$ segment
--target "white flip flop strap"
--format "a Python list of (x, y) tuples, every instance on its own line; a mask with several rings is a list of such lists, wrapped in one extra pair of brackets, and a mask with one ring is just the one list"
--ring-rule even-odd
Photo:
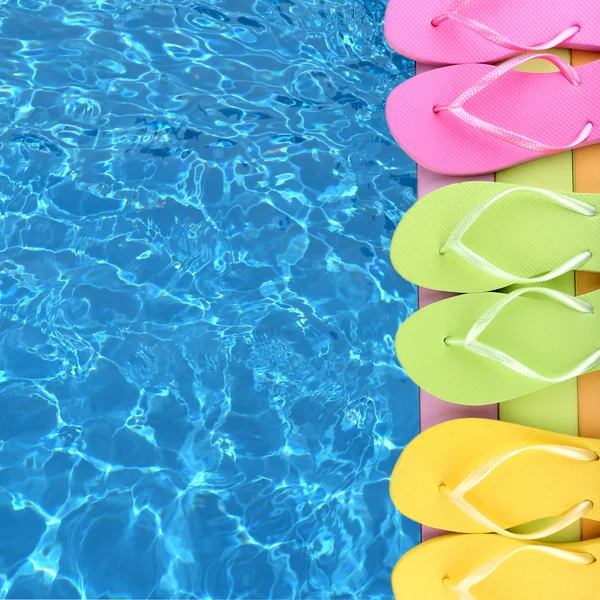
[(456, 339), (451, 337), (445, 339), (445, 343), (450, 346), (462, 347), (478, 356), (492, 360), (525, 377), (551, 384), (564, 382), (587, 372), (600, 363), (600, 349), (598, 349), (567, 373), (554, 377), (545, 376), (532, 369), (505, 353), (491, 346), (479, 342), (478, 338), (508, 304), (520, 296), (533, 293), (545, 296), (573, 310), (583, 313), (593, 313), (592, 305), (581, 299), (547, 288), (523, 288), (506, 295), (495, 305), (488, 310), (476, 321), (463, 340)]
[(491, 42), (508, 49), (520, 52), (547, 50), (559, 46), (580, 32), (581, 28), (577, 25), (572, 26), (559, 33), (553, 38), (543, 43), (532, 46), (525, 45), (512, 41), (505, 36), (499, 33), (488, 26), (476, 20), (460, 16), (460, 13), (474, 0), (455, 0), (446, 12), (432, 20), (432, 24), (435, 28), (440, 25), (445, 21), (449, 19), (467, 27), (482, 37)]
[(477, 600), (470, 590), (489, 576), (507, 561), (517, 554), (524, 552), (534, 552), (547, 554), (561, 560), (583, 566), (593, 564), (596, 560), (595, 556), (586, 552), (576, 552), (566, 551), (555, 547), (536, 544), (524, 545), (512, 550), (508, 551), (494, 559), (478, 567), (458, 584), (454, 584), (448, 579), (443, 580), (454, 592), (459, 600)]
[(566, 527), (584, 517), (594, 506), (591, 501), (585, 500), (562, 515), (551, 524), (538, 531), (527, 534), (516, 534), (500, 527), (478, 510), (465, 498), (466, 494), (478, 485), (502, 464), (523, 453), (533, 451), (549, 453), (580, 462), (593, 462), (599, 459), (595, 451), (587, 449), (566, 446), (550, 445), (535, 445), (520, 448), (490, 460), (467, 476), (455, 489), (451, 490), (444, 486), (440, 488), (447, 496), (462, 512), (487, 529), (508, 538), (531, 541), (547, 537), (562, 530)]
[(570, 197), (550, 191), (526, 186), (509, 188), (482, 203), (464, 217), (450, 235), (447, 242), (440, 250), (441, 255), (452, 251), (480, 270), (488, 274), (511, 283), (528, 284), (543, 283), (582, 266), (592, 258), (592, 253), (588, 250), (575, 256), (551, 271), (538, 277), (523, 278), (503, 270), (494, 265), (465, 245), (461, 240), (487, 209), (500, 200), (512, 195), (525, 192), (533, 193), (572, 212), (589, 217), (597, 216), (597, 209), (592, 205)]
[(550, 54), (536, 54), (534, 55), (524, 55), (506, 62), (491, 71), (476, 82), (449, 105), (445, 106), (437, 105), (433, 107), (434, 113), (448, 112), (458, 118), (466, 124), (487, 135), (495, 137), (503, 141), (523, 148), (533, 153), (548, 154), (565, 151), (579, 146), (589, 139), (594, 129), (594, 124), (589, 121), (569, 144), (554, 145), (535, 140), (517, 132), (511, 131), (484, 120), (470, 113), (464, 108), (464, 104), (518, 66), (533, 60), (540, 59), (550, 62), (556, 66), (571, 85), (578, 87), (581, 82), (580, 76), (575, 68), (557, 56)]

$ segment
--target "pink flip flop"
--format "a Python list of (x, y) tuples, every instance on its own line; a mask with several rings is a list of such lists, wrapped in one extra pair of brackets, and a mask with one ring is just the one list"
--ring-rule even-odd
[[(494, 172), (547, 155), (600, 142), (600, 60), (575, 68), (553, 54), (520, 56), (497, 67), (481, 64), (452, 66), (433, 70), (417, 76), (398, 86), (389, 97), (386, 107), (387, 121), (394, 138), (413, 159), (424, 167), (441, 174), (468, 176)], [(516, 66), (540, 57), (554, 64), (560, 71), (551, 73), (530, 73), (513, 70)]]
[(600, 6), (597, 0), (390, 0), (385, 17), (385, 35), (389, 43), (397, 52), (416, 61), (433, 64), (453, 64), (498, 62), (526, 51), (542, 51), (557, 47), (564, 47), (585, 50), (598, 50), (600, 46)]

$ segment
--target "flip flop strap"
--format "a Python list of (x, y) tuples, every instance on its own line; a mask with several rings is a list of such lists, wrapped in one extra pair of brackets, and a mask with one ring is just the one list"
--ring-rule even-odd
[(573, 552), (550, 546), (538, 544), (532, 544), (530, 545), (524, 545), (512, 550), (508, 551), (473, 570), (469, 575), (457, 584), (453, 584), (448, 577), (444, 579), (444, 583), (450, 587), (454, 592), (459, 600), (477, 600), (470, 590), (489, 576), (506, 562), (517, 554), (524, 552), (535, 552), (547, 554), (561, 560), (583, 566), (593, 564), (596, 560), (595, 556), (587, 552)]
[(489, 461), (471, 473), (452, 491), (442, 484), (440, 488), (459, 510), (489, 530), (509, 538), (521, 540), (536, 540), (556, 533), (585, 516), (594, 506), (592, 502), (587, 499), (568, 511), (547, 527), (535, 532), (527, 534), (517, 534), (502, 528), (493, 522), (477, 509), (465, 498), (466, 494), (482, 482), (502, 464), (523, 453), (534, 451), (549, 453), (580, 462), (596, 462), (599, 458), (597, 453), (588, 449), (574, 447), (553, 445), (535, 445), (520, 448), (506, 453)]
[(598, 212), (594, 206), (576, 199), (546, 190), (523, 186), (511, 188), (502, 192), (487, 200), (465, 216), (459, 223), (440, 250), (442, 255), (452, 251), (483, 272), (511, 283), (529, 284), (546, 282), (582, 266), (592, 258), (592, 253), (588, 251), (583, 252), (570, 259), (555, 269), (537, 277), (523, 278), (507, 272), (497, 267), (469, 248), (462, 241), (464, 236), (486, 210), (498, 201), (512, 194), (520, 192), (532, 192), (558, 205), (578, 214), (591, 217), (596, 216)]
[(535, 54), (518, 57), (506, 62), (483, 77), (463, 93), (451, 104), (447, 106), (434, 106), (433, 110), (437, 114), (444, 112), (449, 112), (467, 124), (484, 133), (533, 152), (544, 154), (561, 152), (577, 147), (589, 138), (594, 128), (593, 124), (588, 122), (572, 142), (563, 146), (555, 146), (546, 144), (512, 131), (500, 127), (479, 118), (470, 113), (463, 108), (464, 104), (514, 68), (535, 59), (542, 59), (554, 64), (568, 81), (577, 88), (581, 81), (577, 71), (570, 65), (558, 57), (551, 54)]
[(551, 384), (564, 382), (587, 372), (600, 363), (600, 348), (566, 374), (556, 377), (547, 377), (531, 369), (507, 354), (491, 346), (479, 342), (478, 338), (489, 326), (503, 309), (516, 298), (525, 294), (538, 294), (546, 296), (570, 309), (583, 313), (593, 313), (593, 306), (584, 300), (547, 288), (523, 288), (506, 295), (479, 318), (468, 332), (464, 340), (449, 337), (444, 340), (447, 345), (461, 347), (481, 357), (492, 360), (519, 374), (529, 378)]
[(432, 26), (437, 27), (447, 20), (452, 20), (462, 25), (467, 27), (482, 37), (491, 42), (502, 47), (519, 52), (548, 50), (559, 46), (580, 32), (580, 27), (575, 25), (566, 29), (547, 42), (533, 46), (527, 46), (514, 42), (482, 23), (473, 19), (463, 17), (459, 15), (474, 0), (456, 0), (445, 13), (432, 20)]

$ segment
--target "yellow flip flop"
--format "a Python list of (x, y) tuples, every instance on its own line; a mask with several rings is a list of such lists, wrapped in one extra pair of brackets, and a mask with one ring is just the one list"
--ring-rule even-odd
[(393, 571), (392, 582), (395, 598), (403, 600), (597, 600), (600, 596), (600, 540), (568, 544), (552, 545), (512, 540), (493, 535), (449, 535), (423, 543), (407, 553), (399, 562)]
[[(398, 510), (410, 519), (434, 528), (461, 533), (497, 533), (517, 540), (538, 540), (554, 534), (584, 517), (600, 522), (600, 440), (582, 438), (549, 432), (504, 422), (481, 419), (460, 419), (443, 423), (423, 432), (406, 447), (393, 471), (390, 486), (391, 497)], [(508, 530), (518, 526), (553, 517), (551, 524), (529, 533), (518, 534)]]

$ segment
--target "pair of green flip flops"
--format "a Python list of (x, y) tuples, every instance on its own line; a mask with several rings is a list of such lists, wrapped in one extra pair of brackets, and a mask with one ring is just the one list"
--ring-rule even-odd
[[(426, 196), (407, 212), (393, 236), (391, 255), (394, 267), (405, 279), (426, 288), (467, 294), (444, 300), (419, 310), (402, 325), (396, 337), (396, 353), (407, 374), (423, 389), (449, 402), (471, 405), (490, 404), (516, 398), (600, 368), (600, 291), (574, 297), (540, 285), (575, 269), (600, 272), (600, 195), (550, 192), (546, 190), (493, 183), (477, 182), (448, 186)], [(490, 292), (515, 285), (503, 292)]]

